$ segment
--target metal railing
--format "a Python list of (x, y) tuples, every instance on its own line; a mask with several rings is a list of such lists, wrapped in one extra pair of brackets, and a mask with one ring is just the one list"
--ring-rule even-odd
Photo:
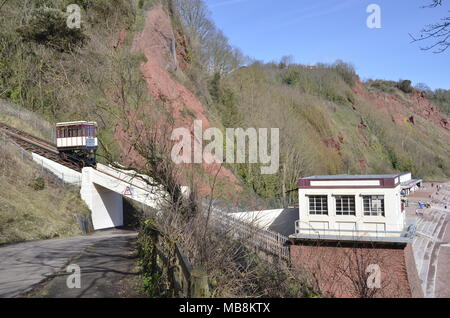
[(3, 119), (16, 119), (22, 124), (23, 128), (27, 126), (36, 132), (39, 132), (45, 140), (54, 141), (55, 139), (55, 130), (54, 126), (46, 121), (40, 116), (36, 113), (29, 110), (19, 105), (10, 102), (0, 98), (0, 117), (3, 117)]
[(59, 182), (62, 186), (69, 185), (81, 186), (81, 174), (79, 178), (72, 175), (65, 174), (45, 164), (43, 160), (39, 160), (33, 157), (33, 155), (31, 152), (24, 149), (19, 145), (2, 132), (0, 132), (0, 142), (5, 150), (7, 145), (16, 155), (21, 160), (30, 164), (35, 165), (36, 171), (38, 173), (42, 176), (49, 176), (53, 178), (55, 182)]
[(416, 235), (416, 231), (417, 227), (416, 224), (408, 224), (405, 230), (401, 231), (390, 231), (368, 230), (346, 229), (330, 229), (307, 227), (309, 228), (302, 228), (300, 225), (301, 221), (297, 220), (295, 223), (295, 236), (308, 235), (317, 236), (318, 239), (322, 238), (326, 238), (333, 237), (338, 238), (351, 237), (355, 239), (362, 238), (371, 238), (375, 239), (384, 238), (405, 238), (412, 239)]

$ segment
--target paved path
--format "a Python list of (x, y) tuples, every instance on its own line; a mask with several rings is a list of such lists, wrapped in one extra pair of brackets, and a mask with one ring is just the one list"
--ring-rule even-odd
[(115, 237), (95, 243), (84, 251), (77, 257), (71, 260), (71, 264), (75, 264), (80, 267), (81, 271), (80, 276), (80, 288), (73, 288), (71, 289), (67, 287), (67, 280), (72, 273), (68, 273), (64, 271), (59, 272), (52, 280), (41, 287), (36, 289), (28, 296), (35, 297), (62, 298), (117, 298), (122, 297), (131, 298), (144, 297), (137, 264), (137, 254), (135, 248), (135, 236), (122, 236)]
[[(92, 235), (63, 239), (59, 239), (43, 241), (29, 242), (0, 247), (0, 297), (19, 297), (24, 293), (28, 292), (38, 284), (52, 276), (64, 268), (69, 263), (71, 259), (78, 257), (82, 252), (96, 244), (105, 244), (110, 245), (119, 242), (123, 243), (117, 245), (116, 252), (126, 245), (122, 242), (134, 239), (136, 235), (135, 233), (122, 231), (109, 231), (105, 232), (99, 232)], [(97, 255), (102, 257), (107, 255)], [(112, 253), (111, 248), (108, 252)]]
[[(443, 238), (441, 244), (439, 244), (438, 249), (436, 253), (436, 266), (435, 285), (434, 296), (441, 298), (449, 298), (450, 296), (450, 239), (450, 221), (443, 233)], [(450, 220), (450, 212), (448, 212), (449, 218)]]

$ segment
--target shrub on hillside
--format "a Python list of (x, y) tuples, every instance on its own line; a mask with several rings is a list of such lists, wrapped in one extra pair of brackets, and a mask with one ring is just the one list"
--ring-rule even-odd
[(355, 70), (353, 65), (346, 63), (341, 60), (337, 60), (333, 65), (333, 67), (336, 71), (341, 77), (349, 86), (353, 86), (357, 77)]
[(291, 85), (295, 85), (299, 82), (300, 76), (299, 72), (298, 71), (290, 70), (285, 74), (284, 73), (282, 80), (284, 84)]
[(71, 51), (76, 47), (83, 45), (87, 39), (82, 30), (83, 29), (71, 28), (67, 27), (67, 14), (59, 10), (45, 7), (40, 7), (32, 12), (31, 17), (28, 23), (18, 28), (17, 32), (19, 33), (24, 41), (33, 42), (50, 47), (56, 50), (63, 52)]
[(404, 92), (408, 94), (413, 92), (413, 87), (411, 85), (411, 81), (409, 80), (400, 80), (397, 85), (397, 88)]
[(215, 73), (212, 79), (208, 84), (209, 92), (213, 100), (217, 107), (222, 119), (223, 123), (226, 127), (234, 127), (238, 125), (241, 120), (241, 113), (240, 115), (236, 103), (235, 96), (232, 90), (223, 86), (220, 73)]
[(450, 90), (440, 89), (436, 89), (436, 90), (432, 92), (428, 92), (427, 95), (431, 100), (433, 102), (438, 106), (439, 110), (443, 112), (445, 114), (450, 117)]
[(45, 182), (44, 178), (40, 177), (33, 177), (33, 178), (29, 185), (34, 191), (41, 191), (45, 189)]

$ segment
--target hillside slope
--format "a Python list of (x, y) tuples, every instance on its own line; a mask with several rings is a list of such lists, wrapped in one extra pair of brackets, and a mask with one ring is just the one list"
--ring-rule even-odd
[(54, 177), (42, 172), (40, 167), (35, 164), (29, 156), (3, 136), (0, 136), (1, 149), (0, 156), (0, 244), (34, 240), (38, 240), (72, 236), (82, 234), (77, 219), (77, 215), (82, 214), (86, 215), (90, 212), (81, 200), (77, 188), (63, 185)]
[[(231, 107), (238, 116), (233, 125), (248, 127), (279, 127), (281, 131), (281, 158), (282, 165), (278, 178), (269, 177), (264, 180), (252, 181), (256, 178), (248, 169), (240, 174), (245, 175), (248, 183), (263, 193), (268, 189), (272, 188), (274, 192), (266, 194), (272, 197), (281, 186), (281, 180), (288, 180), (287, 189), (294, 188), (298, 177), (307, 175), (345, 173), (353, 174), (384, 173), (403, 171), (412, 171), (414, 175), (429, 179), (442, 179), (450, 177), (450, 127), (448, 118), (437, 110), (436, 106), (429, 101), (424, 93), (413, 90), (408, 94), (393, 86), (388, 93), (371, 87), (369, 83), (362, 83), (349, 69), (347, 73), (341, 71), (344, 64), (328, 65), (320, 65), (312, 68), (299, 65), (293, 65), (286, 67), (274, 64), (255, 63), (221, 79), (221, 93), (229, 95), (227, 112)], [(223, 118), (230, 116), (225, 110)]]
[[(33, 161), (31, 155), (23, 150), (4, 134), (0, 132), (0, 244), (72, 236), (82, 234), (77, 219), (77, 215), (89, 215), (89, 210), (81, 199), (78, 188), (63, 183), (50, 173), (48, 173)], [(48, 140), (52, 140), (54, 132), (51, 125), (35, 114), (22, 108), (17, 105), (8, 103), (0, 99), (0, 121), (14, 126), (33, 135), (41, 137)]]
[[(285, 191), (295, 189), (298, 178), (306, 175), (337, 173), (387, 173), (395, 171), (411, 171), (417, 176), (429, 179), (442, 179), (450, 177), (450, 157), (449, 118), (437, 110), (447, 105), (445, 98), (435, 105), (423, 91), (402, 91), (397, 83), (382, 81), (361, 82), (347, 64), (307, 66), (252, 62), (245, 64), (238, 51), (230, 46), (223, 35), (205, 15), (192, 22), (183, 1), (162, 0), (74, 1), (82, 7), (83, 24), (81, 30), (65, 33), (65, 8), (70, 1), (60, 0), (55, 1), (33, 0), (24, 4), (18, 0), (10, 0), (4, 5), (0, 19), (0, 90), (2, 97), (42, 114), (52, 122), (67, 120), (95, 120), (99, 123), (100, 161), (119, 161), (135, 168), (145, 167), (146, 161), (135, 151), (133, 135), (150, 119), (164, 121), (163, 117), (158, 117), (162, 110), (171, 114), (174, 127), (191, 127), (194, 119), (202, 120), (204, 129), (211, 126), (223, 129), (227, 127), (280, 128), (280, 170), (275, 175), (261, 175), (259, 164), (211, 165), (193, 166), (199, 178), (194, 182), (206, 195), (218, 170), (219, 178), (216, 194), (222, 199), (241, 198), (244, 193), (270, 198), (282, 196)], [(209, 25), (208, 36), (201, 36), (194, 27)], [(49, 35), (56, 28), (62, 32)]]

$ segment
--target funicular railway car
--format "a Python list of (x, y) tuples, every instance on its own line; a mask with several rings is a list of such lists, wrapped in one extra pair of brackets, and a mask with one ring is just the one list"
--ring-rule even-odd
[(64, 159), (74, 161), (81, 166), (96, 166), (96, 153), (98, 146), (96, 134), (97, 128), (97, 122), (77, 121), (75, 122), (65, 122), (56, 124), (56, 140), (57, 148), (61, 157)]

